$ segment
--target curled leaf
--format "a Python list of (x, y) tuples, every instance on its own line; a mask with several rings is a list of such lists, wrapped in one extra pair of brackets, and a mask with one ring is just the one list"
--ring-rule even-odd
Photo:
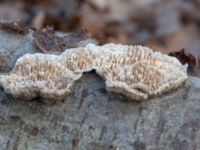
[(184, 48), (178, 51), (169, 53), (170, 56), (173, 56), (179, 59), (179, 60), (182, 64), (186, 64), (187, 62), (188, 65), (193, 67), (197, 65), (198, 62), (196, 57), (193, 55), (189, 53), (187, 55)]
[(11, 30), (21, 34), (25, 34), (27, 31), (26, 30), (19, 21), (11, 20), (0, 20), (0, 26), (2, 29)]
[(51, 31), (47, 30), (37, 31), (38, 30), (34, 31), (33, 30), (32, 37), (33, 35), (33, 40), (34, 42), (42, 52), (46, 53), (51, 52), (62, 52), (67, 48), (74, 48), (78, 46), (79, 42), (87, 38), (88, 36), (88, 32), (85, 30), (79, 31), (81, 32), (67, 34), (65, 35), (60, 35), (56, 34)]
[(200, 69), (198, 61), (199, 61), (197, 57), (194, 55), (190, 53), (187, 53), (185, 49), (184, 48), (182, 49), (181, 50), (169, 53), (170, 56), (174, 56), (175, 57), (183, 64), (188, 64), (188, 73), (191, 74), (189, 75), (200, 76)]

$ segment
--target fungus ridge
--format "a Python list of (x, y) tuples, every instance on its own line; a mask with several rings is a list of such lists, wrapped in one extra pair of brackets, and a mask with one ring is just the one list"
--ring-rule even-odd
[(131, 46), (116, 44), (107, 44), (102, 46), (98, 46), (93, 44), (89, 44), (85, 47), (81, 47), (70, 49), (68, 49), (60, 55), (46, 54), (27, 54), (18, 59), (12, 71), (7, 74), (0, 74), (0, 85), (4, 88), (5, 92), (11, 94), (17, 98), (22, 98), (29, 100), (39, 96), (43, 98), (52, 99), (56, 100), (65, 98), (66, 95), (69, 94), (72, 89), (74, 82), (80, 78), (84, 72), (88, 72), (92, 70), (96, 70), (96, 73), (105, 79), (107, 91), (109, 91), (123, 94), (129, 97), (133, 100), (144, 100), (150, 97), (160, 95), (166, 92), (181, 86), (187, 79), (187, 66), (182, 64), (175, 58), (157, 52), (153, 52), (150, 48), (139, 46)]

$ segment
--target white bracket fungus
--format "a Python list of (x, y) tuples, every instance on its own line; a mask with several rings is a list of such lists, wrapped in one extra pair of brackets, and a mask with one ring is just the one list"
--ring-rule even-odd
[(7, 74), (0, 74), (0, 84), (4, 89), (6, 93), (9, 93), (18, 98), (22, 97), (28, 100), (38, 96), (51, 99), (62, 99), (70, 92), (75, 81), (79, 79), (82, 76), (83, 72), (88, 72), (94, 69), (99, 75), (105, 79), (106, 83), (106, 87), (108, 91), (124, 94), (134, 100), (144, 100), (149, 97), (159, 95), (176, 88), (182, 85), (188, 77), (187, 74), (187, 66), (182, 64), (175, 58), (157, 52), (153, 52), (150, 48), (139, 46), (132, 46), (112, 44), (108, 44), (101, 46), (97, 46), (93, 44), (89, 44), (85, 47), (83, 47), (68, 49), (60, 55), (46, 54), (27, 54), (18, 59), (12, 71)]

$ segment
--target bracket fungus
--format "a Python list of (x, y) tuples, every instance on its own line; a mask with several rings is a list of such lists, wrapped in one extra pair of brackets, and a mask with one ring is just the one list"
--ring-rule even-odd
[(183, 65), (175, 58), (157, 52), (153, 52), (150, 48), (139, 46), (131, 46), (116, 44), (107, 44), (102, 46), (98, 46), (93, 44), (86, 45), (88, 46), (69, 49), (66, 49), (61, 55), (45, 54), (27, 54), (18, 59), (12, 71), (7, 74), (0, 74), (0, 85), (4, 88), (5, 92), (11, 94), (17, 98), (25, 98), (29, 100), (39, 96), (43, 98), (56, 99), (63, 99), (72, 89), (74, 82), (80, 78), (84, 72), (88, 72), (92, 70), (96, 70), (96, 73), (105, 79), (107, 91), (109, 91), (123, 94), (129, 97), (133, 100), (146, 100), (148, 97), (160, 95), (166, 92), (181, 86), (186, 80), (188, 78), (187, 73), (187, 65)]

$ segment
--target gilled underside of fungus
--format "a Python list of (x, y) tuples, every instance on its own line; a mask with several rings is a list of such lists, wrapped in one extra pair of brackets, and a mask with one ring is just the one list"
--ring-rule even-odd
[(187, 66), (182, 65), (177, 59), (157, 52), (153, 52), (150, 48), (139, 46), (130, 46), (124, 45), (108, 44), (101, 46), (97, 46), (93, 44), (89, 44), (85, 47), (83, 47), (68, 49), (60, 55), (46, 54), (27, 54), (18, 59), (12, 71), (7, 74), (0, 74), (0, 84), (4, 89), (6, 93), (9, 93), (18, 99), (22, 97), (29, 100), (39, 96), (43, 98), (52, 99), (63, 99), (72, 89), (74, 82), (80, 78), (84, 72), (88, 72), (92, 70), (96, 70), (96, 73), (105, 79), (107, 90), (113, 92), (124, 94), (134, 100), (146, 100), (148, 97), (160, 95), (166, 92), (181, 86), (187, 80)]

